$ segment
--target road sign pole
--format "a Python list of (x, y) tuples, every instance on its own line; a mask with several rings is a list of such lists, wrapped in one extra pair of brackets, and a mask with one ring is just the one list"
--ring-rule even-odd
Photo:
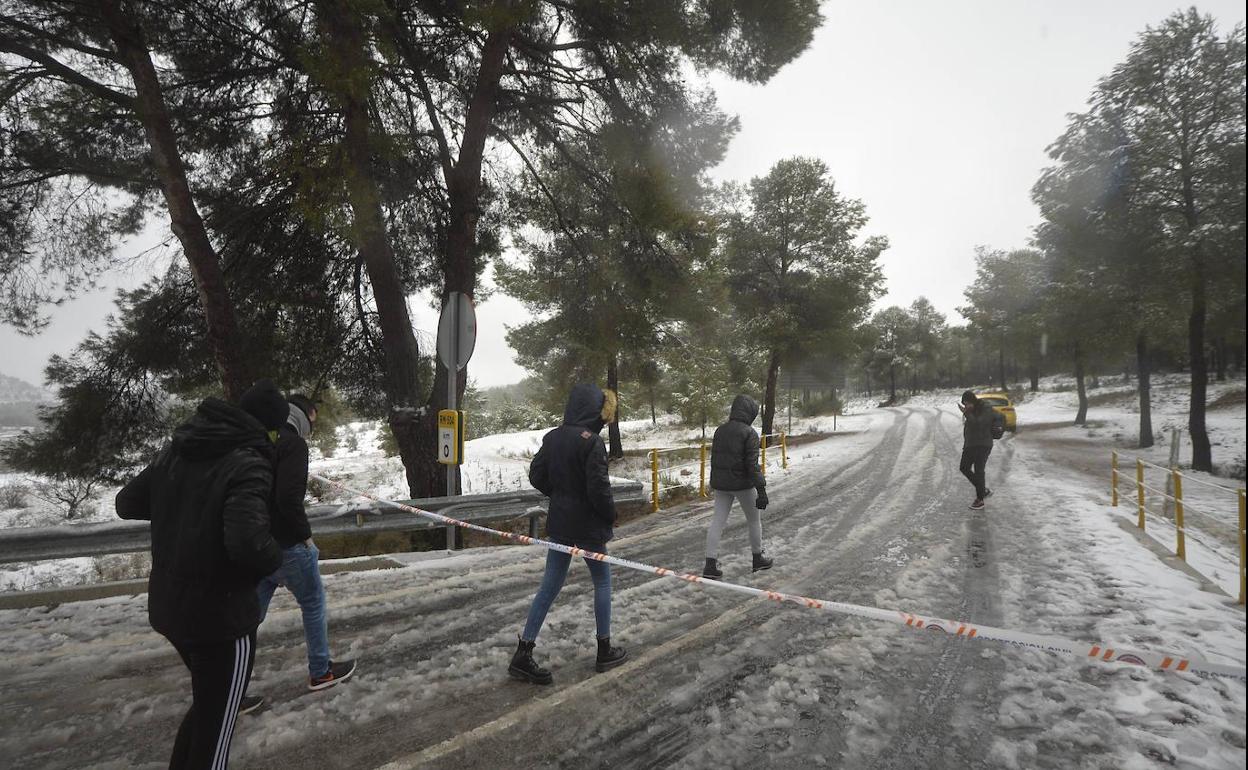
[[(448, 394), (447, 409), (456, 411), (458, 370), (455, 364), (459, 357), (459, 306), (459, 292), (451, 292), (448, 298), (448, 306), (446, 310), (450, 312), (451, 318), (457, 320), (451, 324), (450, 341), (450, 353), (449, 358), (452, 363), (448, 367)], [(456, 478), (458, 474), (458, 465), (447, 465), (446, 470), (446, 493), (448, 497), (456, 495)]]

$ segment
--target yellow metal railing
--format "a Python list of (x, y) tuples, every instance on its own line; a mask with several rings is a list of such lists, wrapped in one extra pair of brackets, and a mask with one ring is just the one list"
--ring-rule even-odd
[[(1246, 565), (1246, 530), (1245, 491), (1242, 487), (1235, 489), (1185, 475), (1176, 467), (1168, 468), (1136, 458), (1135, 463), (1135, 476), (1137, 519), (1137, 528), (1146, 530), (1147, 495), (1151, 494), (1174, 504), (1174, 525), (1176, 532), (1175, 552), (1179, 559), (1186, 561), (1188, 532), (1185, 519), (1187, 511), (1192, 511), (1216, 518), (1197, 509), (1184, 499), (1183, 485), (1185, 481), (1236, 495), (1238, 504), (1238, 537), (1239, 587), (1238, 604), (1245, 604), (1248, 569)], [(1120, 500), (1120, 478), (1119, 453), (1114, 450), (1111, 454), (1111, 506), (1118, 507)], [(1173, 494), (1146, 484), (1146, 468), (1158, 470), (1168, 475)]]
[[(663, 494), (672, 490), (692, 487), (692, 483), (678, 482), (665, 484), (664, 475), (694, 468), (698, 469), (697, 493), (700, 498), (710, 498), (709, 475), (709, 445), (703, 441), (699, 444), (680, 447), (652, 448), (646, 454), (649, 467), (651, 491), (650, 496), (651, 512), (660, 511)], [(783, 470), (788, 470), (787, 436), (782, 432), (760, 436), (760, 471), (766, 476), (768, 461), (767, 457), (768, 439), (779, 439), (770, 445), (780, 450), (779, 466)], [(698, 455), (697, 460), (684, 462), (677, 458), (675, 462), (664, 463), (664, 459), (676, 453), (696, 451)]]

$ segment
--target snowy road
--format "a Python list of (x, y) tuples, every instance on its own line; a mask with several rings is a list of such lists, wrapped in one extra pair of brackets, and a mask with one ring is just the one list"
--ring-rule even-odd
[[(1244, 767), (1244, 686), (1125, 667), (1102, 667), (987, 643), (968, 642), (741, 597), (621, 569), (615, 572), (614, 638), (630, 650), (630, 663), (603, 675), (593, 673), (591, 590), (586, 569), (576, 564), (539, 640), (538, 659), (554, 671), (555, 686), (543, 688), (509, 681), (504, 670), (543, 564), (538, 550), (500, 546), (393, 570), (330, 575), (331, 639), (338, 655), (362, 659), (356, 679), (324, 694), (302, 692), (303, 636), (294, 603), (283, 594), (261, 631), (254, 691), (269, 696), (271, 707), (242, 721), (235, 737), (234, 766), (263, 768), (394, 767), (1088, 767)], [(799, 448), (791, 475), (774, 479), (763, 535), (777, 568), (751, 576), (743, 516), (734, 513), (720, 550), (728, 580), (812, 596), (959, 618), (1019, 629), (1172, 650), (1244, 664), (1244, 613), (1161, 563), (1121, 532), (1078, 484), (1058, 489), (1062, 473), (1026, 435), (1000, 442), (988, 465), (995, 493), (986, 512), (968, 512), (969, 487), (957, 472), (960, 421), (948, 411), (903, 408), (873, 413), (868, 430)], [(0, 753), (23, 767), (162, 767), (187, 698), (185, 671), (166, 643), (146, 627), (145, 596), (1, 613)], [(702, 504), (643, 518), (619, 529), (611, 552), (642, 562), (687, 570), (699, 569), (709, 508)]]

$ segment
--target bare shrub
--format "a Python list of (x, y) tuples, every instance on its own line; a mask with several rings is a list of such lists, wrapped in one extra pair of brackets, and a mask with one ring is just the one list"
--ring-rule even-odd
[(33, 486), (32, 495), (52, 505), (62, 511), (67, 519), (72, 520), (80, 514), (91, 512), (88, 504), (101, 484), (100, 480), (92, 478), (88, 479), (65, 477), (36, 482)]

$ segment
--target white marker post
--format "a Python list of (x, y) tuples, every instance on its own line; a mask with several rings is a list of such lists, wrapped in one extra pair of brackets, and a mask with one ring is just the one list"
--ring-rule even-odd
[[(460, 292), (450, 292), (447, 297), (439, 320), (437, 346), (439, 358), (448, 370), (448, 411), (456, 412), (458, 374), (466, 365), (474, 352), (476, 337), (476, 324), (475, 311), (472, 300), (468, 295)], [(458, 467), (463, 461), (463, 434), (464, 424), (463, 413), (459, 412), (444, 421), (443, 415), (439, 413), (439, 445), (438, 462), (447, 465), (447, 496), (455, 496)], [(443, 453), (443, 444), (448, 438), (453, 445), (453, 451)]]

